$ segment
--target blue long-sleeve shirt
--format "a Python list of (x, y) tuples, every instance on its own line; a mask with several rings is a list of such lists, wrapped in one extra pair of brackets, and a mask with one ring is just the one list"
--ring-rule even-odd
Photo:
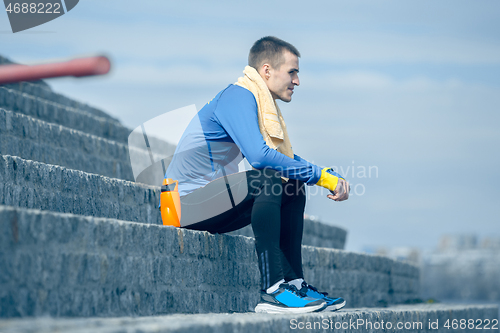
[(321, 175), (321, 168), (295, 155), (293, 159), (269, 147), (265, 142), (260, 132), (258, 121), (258, 107), (254, 96), (248, 89), (232, 84), (223, 90), (200, 110), (187, 127), (179, 143), (165, 176), (179, 181), (179, 195), (183, 196), (226, 174), (238, 173), (238, 165), (244, 157), (256, 169), (269, 168), (280, 172), (284, 177), (300, 180), (310, 185), (317, 183)]

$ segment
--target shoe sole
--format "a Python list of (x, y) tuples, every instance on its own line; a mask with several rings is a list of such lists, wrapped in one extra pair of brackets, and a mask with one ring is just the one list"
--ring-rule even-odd
[(346, 301), (343, 302), (343, 303), (331, 305), (326, 307), (324, 310), (325, 311), (336, 311), (342, 308), (346, 305)]
[(255, 308), (255, 313), (268, 313), (283, 314), (290, 313), (295, 314), (304, 313), (317, 312), (321, 311), (325, 309), (327, 305), (326, 303), (318, 305), (305, 307), (283, 307), (275, 306), (271, 304), (258, 304)]

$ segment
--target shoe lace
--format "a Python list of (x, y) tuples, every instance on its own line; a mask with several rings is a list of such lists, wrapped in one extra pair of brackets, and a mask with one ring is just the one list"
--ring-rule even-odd
[(307, 289), (310, 289), (316, 292), (325, 296), (329, 295), (328, 294), (327, 292), (319, 292), (314, 286), (310, 285), (303, 281), (301, 291), (304, 290), (306, 290), (303, 292), (307, 292)]
[(293, 285), (287, 284), (283, 284), (279, 286), (281, 286), (285, 289), (286, 289), (299, 296), (300, 297), (307, 297), (306, 293), (301, 290), (299, 290)]

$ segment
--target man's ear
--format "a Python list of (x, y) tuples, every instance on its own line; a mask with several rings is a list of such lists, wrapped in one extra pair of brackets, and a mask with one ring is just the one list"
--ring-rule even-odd
[(259, 73), (264, 80), (268, 80), (270, 78), (272, 69), (270, 65), (271, 64), (265, 63), (260, 67)]

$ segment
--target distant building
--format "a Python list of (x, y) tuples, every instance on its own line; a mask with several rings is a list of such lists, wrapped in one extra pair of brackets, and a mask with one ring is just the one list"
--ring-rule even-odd
[(481, 240), (474, 234), (463, 234), (461, 235), (443, 235), (440, 240), (435, 251), (428, 253), (422, 253), (418, 248), (404, 247), (389, 248), (385, 247), (365, 247), (364, 252), (385, 256), (398, 260), (410, 262), (421, 267), (421, 299), (431, 299), (453, 301), (485, 301), (500, 302), (500, 237), (488, 237)]
[(422, 276), (421, 281), (422, 285), (421, 289), (422, 297), (443, 300), (478, 301), (500, 301), (500, 237), (492, 238), (484, 238), (480, 243), (477, 236), (472, 234), (464, 235), (446, 235), (441, 238), (437, 251), (422, 257), (421, 272)]

